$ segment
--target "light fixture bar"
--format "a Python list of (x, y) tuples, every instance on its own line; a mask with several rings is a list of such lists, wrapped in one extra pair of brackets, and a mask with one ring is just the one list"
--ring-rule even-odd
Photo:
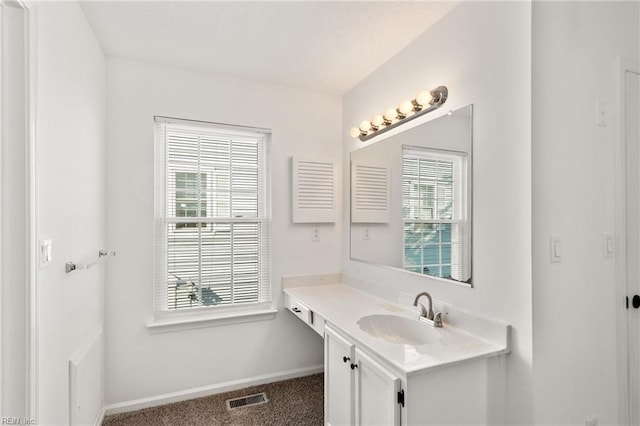
[(373, 117), (371, 121), (363, 121), (359, 127), (355, 127), (350, 130), (351, 137), (357, 137), (364, 142), (383, 133), (441, 107), (446, 102), (448, 95), (448, 89), (444, 86), (440, 86), (430, 91), (423, 91), (419, 93), (413, 101), (403, 101), (397, 109), (390, 108), (386, 111), (383, 116), (377, 115)]

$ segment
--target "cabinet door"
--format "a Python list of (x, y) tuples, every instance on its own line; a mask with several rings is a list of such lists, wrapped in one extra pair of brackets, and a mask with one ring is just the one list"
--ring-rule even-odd
[(354, 361), (354, 345), (336, 332), (335, 332), (328, 323), (325, 327), (325, 424), (332, 426), (346, 426), (354, 424), (353, 409), (353, 393), (354, 383), (351, 365)]
[(376, 425), (400, 425), (400, 406), (397, 399), (397, 394), (400, 390), (401, 379), (356, 347), (355, 352), (355, 407), (355, 424), (363, 426)]

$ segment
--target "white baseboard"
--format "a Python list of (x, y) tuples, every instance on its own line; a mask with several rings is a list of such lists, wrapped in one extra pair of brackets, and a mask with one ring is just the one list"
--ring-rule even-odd
[(106, 411), (104, 407), (103, 408), (101, 411), (101, 412), (97, 418), (95, 423), (93, 424), (96, 426), (101, 426), (103, 422), (106, 415)]
[(242, 379), (170, 393), (158, 395), (140, 399), (106, 405), (103, 411), (107, 415), (129, 412), (138, 410), (191, 399), (198, 398), (258, 385), (301, 377), (322, 372), (325, 369), (323, 365), (308, 367), (289, 370)]

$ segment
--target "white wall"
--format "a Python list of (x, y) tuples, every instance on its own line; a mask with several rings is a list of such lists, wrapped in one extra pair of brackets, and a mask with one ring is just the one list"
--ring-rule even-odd
[[(524, 424), (532, 422), (531, 365), (532, 361), (531, 274), (531, 100), (530, 88), (531, 68), (531, 4), (527, 2), (463, 2), (407, 47), (344, 96), (343, 113), (343, 135), (345, 165), (351, 151), (362, 143), (348, 136), (348, 129), (360, 121), (399, 103), (402, 99), (414, 97), (419, 90), (445, 84), (449, 89), (449, 98), (442, 111), (426, 115), (425, 120), (471, 103), (474, 107), (473, 161), (474, 173), (473, 216), (473, 289), (350, 260), (348, 249), (348, 227), (345, 227), (344, 240), (343, 272), (373, 282), (386, 292), (393, 290), (404, 294), (399, 300), (410, 303), (408, 296), (427, 289), (436, 299), (510, 323), (513, 327), (513, 352), (506, 357), (507, 376), (504, 407), (499, 383), (493, 383), (489, 393), (499, 392), (492, 400), (490, 423)], [(345, 224), (349, 213), (345, 207)], [(345, 205), (349, 206), (347, 193)]]
[(273, 204), (272, 282), (275, 305), (281, 305), (281, 275), (340, 272), (342, 223), (319, 226), (321, 242), (312, 242), (312, 225), (291, 225), (291, 172), (290, 159), (292, 155), (333, 157), (341, 164), (341, 98), (254, 82), (113, 58), (108, 58), (108, 213), (109, 247), (119, 253), (108, 266), (106, 359), (108, 403), (119, 403), (189, 389), (322, 364), (322, 339), (288, 312), (280, 311), (274, 320), (206, 328), (151, 335), (145, 326), (152, 318), (153, 258), (153, 139), (154, 115), (272, 128)]
[(27, 372), (26, 335), (27, 313), (26, 308), (27, 284), (25, 277), (27, 266), (27, 223), (26, 140), (26, 121), (25, 18), (23, 9), (0, 3), (0, 68), (0, 98), (1, 102), (0, 111), (0, 220), (0, 257), (1, 317), (0, 346), (1, 350), (0, 367), (0, 416), (26, 416), (26, 378)]
[[(603, 234), (615, 231), (614, 191), (615, 164), (614, 113), (615, 109), (614, 58), (618, 56), (638, 58), (640, 40), (639, 27), (639, 4), (635, 2), (535, 2), (533, 8), (533, 142), (533, 263), (535, 424), (581, 424), (588, 418), (597, 417), (601, 424), (617, 424), (616, 311), (623, 308), (621, 298), (616, 297), (614, 259), (603, 259)], [(551, 264), (549, 260), (549, 238), (553, 234), (562, 236), (563, 262)], [(605, 128), (596, 125), (596, 103), (599, 99), (608, 105), (609, 123)]]
[[(85, 17), (77, 3), (42, 3), (35, 6), (37, 17), (37, 70), (36, 117), (37, 231), (38, 239), (52, 238), (53, 242), (53, 264), (38, 272), (39, 357), (38, 424), (69, 424), (68, 360), (94, 330), (102, 324), (104, 313), (104, 265), (65, 275), (64, 267), (66, 260), (79, 262), (96, 257), (98, 250), (105, 246), (106, 67), (103, 53)], [(90, 392), (102, 392), (99, 385)]]

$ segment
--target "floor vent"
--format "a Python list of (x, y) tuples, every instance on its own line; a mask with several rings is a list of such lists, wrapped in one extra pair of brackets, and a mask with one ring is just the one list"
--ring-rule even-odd
[(269, 402), (266, 396), (266, 393), (262, 392), (257, 394), (249, 395), (237, 398), (231, 399), (226, 400), (227, 410), (230, 411), (238, 408), (262, 404)]

